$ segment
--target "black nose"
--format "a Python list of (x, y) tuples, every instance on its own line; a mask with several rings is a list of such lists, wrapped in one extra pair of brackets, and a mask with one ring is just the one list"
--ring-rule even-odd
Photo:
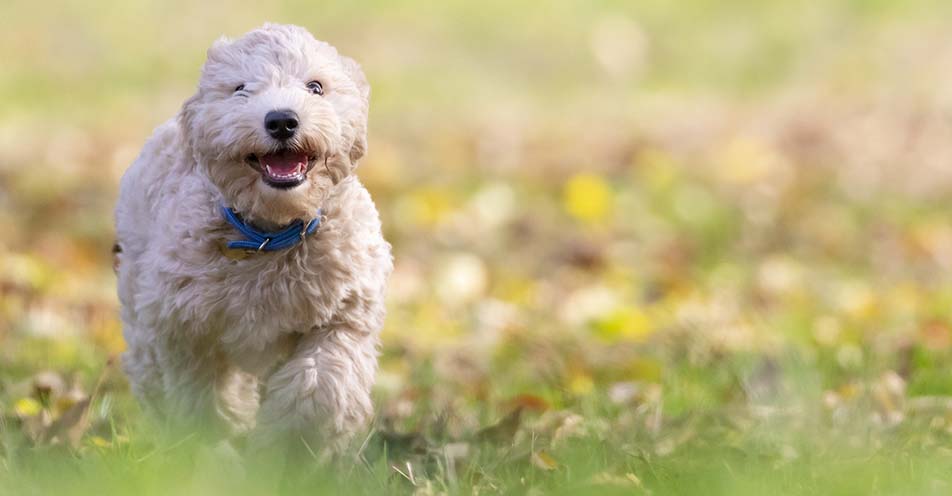
[(264, 122), (265, 128), (271, 137), (280, 140), (287, 140), (293, 136), (299, 124), (297, 115), (293, 111), (287, 110), (275, 110), (267, 113)]

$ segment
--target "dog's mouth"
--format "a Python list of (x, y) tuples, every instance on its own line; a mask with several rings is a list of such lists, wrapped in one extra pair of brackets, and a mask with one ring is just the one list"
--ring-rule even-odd
[(249, 154), (246, 158), (246, 162), (261, 174), (263, 181), (270, 186), (279, 189), (289, 189), (304, 183), (308, 172), (313, 166), (316, 161), (316, 157), (304, 151), (288, 149), (283, 149), (275, 152), (264, 154)]

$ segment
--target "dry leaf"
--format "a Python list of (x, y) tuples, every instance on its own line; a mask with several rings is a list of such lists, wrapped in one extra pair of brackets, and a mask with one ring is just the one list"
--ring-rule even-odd
[(82, 437), (89, 428), (88, 411), (91, 402), (89, 398), (75, 404), (60, 417), (51, 424), (40, 440), (45, 443), (56, 444), (62, 442), (68, 443), (71, 448), (76, 449), (80, 446), (80, 442)]
[(522, 413), (524, 408), (522, 406), (518, 406), (506, 416), (494, 425), (485, 428), (479, 431), (476, 435), (476, 440), (500, 443), (511, 443), (521, 424)]
[(510, 399), (507, 403), (510, 407), (515, 408), (520, 407), (529, 410), (539, 411), (539, 412), (548, 410), (550, 406), (547, 401), (539, 396), (530, 394), (521, 394)]
[(534, 466), (543, 470), (550, 471), (555, 470), (558, 466), (558, 462), (549, 454), (543, 450), (533, 453), (531, 457), (531, 461)]
[(100, 436), (90, 436), (89, 440), (91, 444), (99, 448), (108, 448), (112, 446), (112, 443), (108, 440)]

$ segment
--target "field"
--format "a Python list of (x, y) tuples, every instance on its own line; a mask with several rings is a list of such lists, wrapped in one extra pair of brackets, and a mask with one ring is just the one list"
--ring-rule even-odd
[[(0, 2), (0, 423), (0, 494), (244, 494), (341, 492), (347, 494), (950, 494), (952, 487), (952, 101), (952, 3), (935, 0), (824, 0), (811, 3), (745, 0), (502, 2), (281, 2), (277, 4), (131, 0)], [(372, 86), (370, 149), (357, 172), (376, 200), (395, 258), (375, 401), (378, 416), (347, 459), (324, 464), (305, 453), (294, 472), (242, 465), (236, 450), (157, 434), (139, 410), (115, 361), (123, 349), (112, 268), (112, 211), (119, 179), (152, 129), (174, 114), (193, 90), (207, 45), (222, 34), (238, 36), (268, 20), (301, 24), (362, 63)]]

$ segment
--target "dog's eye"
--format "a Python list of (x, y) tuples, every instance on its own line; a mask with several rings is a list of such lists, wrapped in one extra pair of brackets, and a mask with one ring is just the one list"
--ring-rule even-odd
[(236, 93), (244, 90), (245, 88), (245, 84), (239, 84), (234, 90)]
[(307, 88), (312, 94), (323, 95), (324, 93), (322, 84), (318, 81), (314, 80), (316, 81), (311, 81), (307, 83)]

